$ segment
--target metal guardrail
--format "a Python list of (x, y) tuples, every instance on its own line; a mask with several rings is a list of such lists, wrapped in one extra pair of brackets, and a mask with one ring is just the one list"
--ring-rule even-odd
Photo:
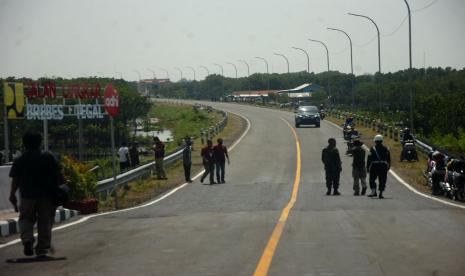
[[(155, 161), (151, 162), (143, 165), (129, 171), (123, 173), (116, 176), (116, 180), (112, 177), (97, 182), (97, 193), (101, 193), (105, 192), (112, 191), (116, 188), (142, 176), (149, 174), (154, 170)], [(214, 126), (209, 128), (208, 134), (212, 137), (217, 134), (226, 126), (228, 119), (227, 112), (220, 110), (215, 110), (223, 114), (223, 119), (218, 123)], [(167, 167), (171, 165), (177, 161), (182, 158), (182, 153), (183, 149), (182, 148), (169, 155), (164, 158), (164, 166)], [(203, 136), (202, 141), (203, 143)]]
[[(149, 174), (154, 169), (155, 161), (146, 164), (129, 171), (123, 173), (116, 176), (116, 181), (113, 177), (98, 181), (97, 186), (97, 192), (100, 193), (114, 189), (114, 188), (127, 183), (139, 177)], [(164, 166), (170, 166), (176, 161), (182, 158), (182, 148), (164, 158)]]

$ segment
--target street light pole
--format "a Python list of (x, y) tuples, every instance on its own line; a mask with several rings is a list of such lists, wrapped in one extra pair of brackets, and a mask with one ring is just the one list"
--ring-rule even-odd
[(414, 131), (413, 106), (413, 90), (411, 82), (412, 76), (412, 43), (411, 22), (411, 12), (410, 7), (407, 1), (408, 0), (404, 0), (405, 3), (407, 7), (408, 12), (409, 30), (409, 72), (410, 92), (410, 128), (413, 132)]
[(267, 75), (267, 89), (270, 90), (270, 85), (269, 70), (269, 66), (267, 60), (261, 57), (258, 57), (258, 56), (254, 58), (264, 61), (266, 65)]
[(325, 50), (326, 50), (327, 60), (327, 73), (328, 77), (327, 78), (327, 82), (328, 96), (330, 96), (330, 78), (329, 74), (330, 70), (329, 56), (329, 52), (327, 46), (324, 42), (320, 41), (321, 40), (307, 39), (310, 41), (319, 43), (324, 46)]
[(237, 60), (237, 61), (242, 63), (246, 65), (247, 67), (247, 77), (251, 76), (250, 75), (250, 69), (249, 64), (244, 60), (240, 60), (241, 59)]
[(265, 62), (266, 66), (266, 69), (268, 75), (269, 73), (269, 66), (267, 60), (261, 57), (256, 57), (254, 58), (259, 59)]
[(287, 73), (290, 73), (290, 69), (289, 62), (288, 58), (282, 54), (278, 53), (274, 53), (275, 55), (283, 57), (287, 63)]
[(207, 76), (210, 75), (209, 69), (205, 66), (201, 65), (199, 67), (204, 69), (205, 71), (206, 69), (207, 75)]
[(250, 79), (250, 68), (248, 63), (244, 60), (239, 59), (238, 61), (237, 59), (237, 61), (242, 63), (246, 65), (247, 67), (247, 75), (248, 85), (249, 95), (250, 93), (251, 88)]
[(376, 27), (378, 40), (378, 72), (381, 73), (381, 61), (380, 44), (380, 33), (379, 29), (377, 25), (373, 19), (367, 16), (358, 14), (350, 13), (348, 13), (349, 15), (366, 18), (367, 19), (371, 21), (374, 25)]
[(185, 67), (191, 70), (192, 70), (194, 78), (194, 82), (196, 79), (196, 73), (194, 68), (190, 66), (187, 66)]
[(234, 64), (230, 62), (225, 62), (228, 64), (232, 65), (234, 67), (235, 71), (235, 78), (239, 77), (238, 76), (237, 66)]
[(156, 76), (155, 71), (149, 68), (147, 68), (147, 71), (151, 72), (152, 74), (153, 79), (156, 79)]
[(180, 73), (180, 82), (183, 78), (183, 75), (182, 70), (178, 67), (172, 67)]
[(137, 83), (137, 90), (140, 94), (140, 87), (141, 77), (141, 73), (137, 70), (132, 70), (138, 74), (139, 79)]
[(163, 71), (167, 74), (166, 75), (168, 80), (169, 80), (169, 71), (167, 69), (161, 68), (159, 69)]
[(351, 86), (352, 102), (351, 107), (354, 108), (354, 82), (353, 63), (353, 54), (352, 41), (349, 35), (344, 31), (340, 29), (330, 28), (326, 28), (329, 30), (337, 31), (343, 33), (349, 39), (350, 47), (351, 68), (351, 76), (352, 74), (351, 81)]
[(217, 66), (221, 69), (221, 76), (225, 75), (224, 74), (223, 66), (219, 64), (216, 63), (212, 63)]
[(292, 47), (293, 49), (302, 51), (303, 52), (304, 52), (307, 58), (307, 72), (310, 73), (309, 67), (310, 69), (310, 63), (309, 56), (308, 52), (301, 48), (296, 47)]
[[(350, 15), (365, 18), (369, 20), (373, 23), (376, 28), (377, 32), (378, 44), (378, 70), (379, 76), (377, 77), (381, 78), (381, 61), (380, 42), (380, 33), (379, 29), (377, 25), (373, 19), (367, 16), (358, 14), (351, 13), (347, 13)], [(382, 105), (381, 104), (381, 99), (380, 80), (378, 80), (378, 84), (377, 88), (378, 92), (379, 110), (381, 116)]]

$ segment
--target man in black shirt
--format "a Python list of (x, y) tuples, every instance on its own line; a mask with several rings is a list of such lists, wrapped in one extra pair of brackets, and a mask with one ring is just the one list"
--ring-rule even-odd
[(40, 147), (42, 138), (40, 134), (36, 133), (26, 133), (23, 137), (23, 145), (25, 149), (24, 153), (13, 162), (9, 175), (12, 179), (10, 195), (9, 199), (17, 212), (18, 210), (16, 192), (18, 188), (20, 193), (19, 218), (19, 227), (25, 255), (29, 256), (33, 255), (34, 238), (33, 233), (33, 227), (35, 222), (37, 222), (37, 227), (38, 237), (35, 249), (36, 255), (41, 256), (46, 255), (51, 247), (51, 231), (54, 220), (56, 207), (53, 200), (57, 190), (59, 180), (61, 177), (61, 169), (55, 157), (49, 153), (40, 151)]
[(218, 144), (217, 145), (213, 147), (213, 151), (215, 163), (216, 176), (218, 184), (219, 183), (225, 183), (225, 163), (227, 158), (228, 164), (230, 163), (227, 147), (223, 145), (223, 140), (224, 139), (220, 138), (218, 139), (217, 140)]
[(325, 171), (327, 191), (326, 195), (331, 195), (331, 189), (334, 188), (333, 195), (340, 195), (339, 190), (338, 192), (339, 184), (340, 174), (342, 170), (341, 162), (339, 153), (336, 147), (336, 140), (333, 138), (328, 138), (328, 146), (322, 150), (322, 161), (324, 165)]

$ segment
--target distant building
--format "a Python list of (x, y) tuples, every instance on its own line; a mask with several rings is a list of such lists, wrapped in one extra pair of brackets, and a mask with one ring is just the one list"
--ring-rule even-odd
[(319, 85), (311, 83), (305, 83), (295, 88), (291, 89), (277, 91), (278, 94), (286, 94), (289, 98), (290, 100), (294, 102), (303, 101), (309, 101), (311, 98), (313, 93), (320, 90), (324, 90), (322, 89), (324, 88)]
[(261, 99), (265, 99), (269, 97), (269, 94), (275, 94), (279, 91), (275, 90), (252, 90), (250, 91), (236, 91), (234, 92), (230, 95), (225, 98), (230, 101), (237, 101), (241, 102), (248, 101), (253, 101)]
[(158, 90), (160, 87), (169, 83), (170, 83), (170, 80), (168, 79), (145, 79), (141, 80), (137, 83), (138, 87), (138, 91), (146, 96), (149, 95), (150, 91)]

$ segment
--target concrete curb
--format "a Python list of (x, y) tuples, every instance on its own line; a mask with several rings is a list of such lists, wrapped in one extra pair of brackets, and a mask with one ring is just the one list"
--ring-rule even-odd
[[(19, 218), (11, 218), (13, 219), (1, 220), (0, 221), (0, 236), (4, 237), (17, 233), (19, 233), (19, 224), (18, 222)], [(54, 221), (56, 223), (64, 221), (76, 216), (79, 215), (79, 212), (75, 210), (65, 209), (61, 209), (61, 208), (56, 210)]]

